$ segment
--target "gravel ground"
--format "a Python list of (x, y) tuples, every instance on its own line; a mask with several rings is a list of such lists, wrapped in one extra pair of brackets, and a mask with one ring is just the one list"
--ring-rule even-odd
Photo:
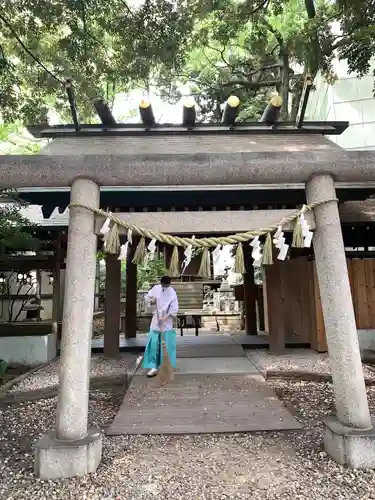
[[(282, 354), (273, 354), (266, 350), (250, 350), (246, 351), (247, 358), (254, 363), (260, 371), (268, 370), (301, 371), (330, 375), (331, 371), (329, 361), (329, 357), (327, 353), (321, 354), (309, 349), (288, 349)], [(369, 368), (364, 363), (363, 367), (365, 377), (369, 379), (375, 379), (375, 372)]]
[[(18, 392), (29, 391), (51, 387), (58, 385), (59, 379), (59, 358), (57, 358), (46, 366), (35, 372), (11, 388), (10, 393)], [(137, 358), (133, 354), (125, 353), (121, 353), (121, 356), (117, 359), (107, 359), (99, 355), (93, 355), (91, 359), (91, 366), (90, 375), (93, 377), (111, 375), (122, 375), (126, 373), (126, 368)]]
[[(87, 477), (60, 481), (42, 481), (34, 479), (32, 469), (32, 441), (53, 426), (56, 401), (51, 400), (0, 409), (0, 498), (6, 500), (40, 499), (109, 500), (141, 500), (145, 499), (194, 500), (244, 499), (249, 500), (305, 499), (314, 500), (354, 500), (375, 499), (375, 471), (355, 471), (343, 468), (330, 460), (322, 450), (322, 418), (333, 411), (332, 387), (330, 383), (272, 381), (272, 385), (282, 400), (294, 413), (304, 428), (303, 432), (271, 433), (188, 437), (128, 436), (105, 438), (103, 462), (97, 472)], [(91, 395), (89, 415), (91, 423), (104, 428), (111, 421), (121, 401), (121, 395), (95, 391)], [(368, 387), (368, 393), (371, 410), (375, 414), (375, 387)]]

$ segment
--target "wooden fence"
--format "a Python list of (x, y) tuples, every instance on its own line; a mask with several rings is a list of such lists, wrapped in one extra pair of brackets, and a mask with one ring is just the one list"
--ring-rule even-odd
[[(273, 290), (268, 290), (268, 295), (279, 294), (282, 302), (282, 307), (276, 308), (269, 308), (269, 317), (270, 333), (272, 336), (272, 325), (277, 325), (278, 335), (284, 336), (285, 342), (297, 342), (310, 343), (312, 348), (320, 352), (325, 352), (327, 348), (324, 323), (318, 284), (315, 261), (309, 261), (305, 256), (283, 262), (279, 267), (279, 274), (280, 278), (278, 290), (274, 281), (272, 283)], [(359, 329), (375, 329), (375, 259), (348, 259), (347, 263), (357, 327)]]

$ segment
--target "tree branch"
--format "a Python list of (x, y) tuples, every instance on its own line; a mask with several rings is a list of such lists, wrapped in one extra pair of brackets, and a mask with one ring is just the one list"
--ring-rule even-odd
[[(270, 2), (270, 0), (264, 0), (260, 2), (257, 7), (254, 8), (249, 12), (242, 12), (248, 16), (253, 16), (263, 9), (267, 11), (268, 5)], [(244, 11), (245, 11), (246, 7), (246, 4), (244, 7)]]
[(274, 35), (281, 49), (284, 50), (285, 48), (284, 44), (284, 40), (280, 32), (270, 24), (267, 20), (263, 18), (264, 19), (260, 19), (261, 24), (263, 24), (267, 29), (269, 31)]
[(60, 78), (55, 75), (49, 70), (44, 65), (26, 46), (22, 40), (21, 40), (16, 32), (12, 26), (6, 18), (1, 14), (0, 15), (0, 19), (7, 28), (9, 29), (16, 40), (23, 49), (38, 65), (56, 81), (62, 85), (65, 85), (65, 81), (64, 83)]
[[(14, 317), (14, 321), (16, 321), (24, 310), (25, 305), (30, 301), (32, 297), (28, 297), (28, 298), (22, 300), (20, 305), (19, 310), (15, 318)], [(27, 291), (26, 290), (26, 295), (29, 295), (34, 286), (32, 283)], [(15, 300), (17, 300), (16, 298)]]
[(273, 87), (280, 84), (282, 80), (276, 79), (275, 80), (263, 81), (252, 82), (245, 80), (231, 80), (222, 84), (223, 87), (239, 85), (247, 89), (258, 89), (264, 87)]
[[(214, 62), (210, 60), (208, 56), (206, 54), (204, 50), (204, 48), (202, 48), (202, 53), (205, 58), (210, 65), (214, 68), (223, 76), (223, 74), (220, 68), (217, 67)], [(208, 48), (210, 49), (217, 50), (213, 48), (207, 45)]]
[(332, 49), (335, 50), (344, 46), (347, 45), (351, 44), (353, 42), (348, 38), (341, 38), (341, 39), (336, 42), (336, 43), (332, 45)]
[(234, 66), (232, 65), (227, 61), (226, 60), (224, 56), (224, 53), (226, 49), (226, 44), (223, 49), (219, 49), (215, 47), (213, 47), (207, 44), (207, 46), (208, 48), (217, 52), (220, 53), (220, 56), (225, 65), (229, 67), (232, 71), (234, 70)]
[(120, 3), (123, 5), (130, 16), (133, 17), (133, 13), (128, 5), (125, 0), (120, 0)]

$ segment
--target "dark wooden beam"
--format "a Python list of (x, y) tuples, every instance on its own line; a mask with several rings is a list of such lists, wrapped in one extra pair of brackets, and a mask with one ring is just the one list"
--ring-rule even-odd
[(104, 355), (107, 357), (115, 357), (119, 355), (120, 349), (120, 344), (119, 340), (120, 328), (121, 302), (121, 261), (118, 260), (116, 255), (107, 255), (106, 260), (105, 302), (105, 306), (104, 346)]
[(73, 85), (71, 81), (67, 79), (66, 84), (66, 90), (68, 97), (71, 113), (75, 131), (78, 132), (80, 129), (80, 123), (79, 121), (75, 94)]
[(301, 105), (296, 121), (296, 127), (300, 129), (303, 128), (304, 124), (304, 119), (308, 102), (309, 97), (312, 87), (312, 80), (310, 76), (308, 75), (305, 80), (303, 92), (301, 101)]
[[(47, 260), (42, 259), (28, 260), (23, 261), (22, 259), (12, 259), (0, 261), (0, 271), (16, 271), (25, 272), (33, 270), (40, 270), (53, 271), (55, 267), (56, 263), (56, 258), (52, 257)], [(65, 264), (61, 264), (61, 267), (65, 267)]]
[(125, 334), (126, 338), (135, 338), (137, 333), (137, 265), (133, 264), (132, 261), (136, 247), (138, 242), (133, 240), (133, 245), (128, 250), (128, 256), (126, 264), (126, 291), (125, 314)]
[(131, 124), (132, 125), (120, 124), (106, 126), (99, 124), (92, 125), (88, 124), (81, 124), (77, 130), (75, 126), (70, 125), (45, 127), (39, 130), (29, 126), (29, 131), (36, 137), (44, 137), (49, 138), (83, 136), (93, 137), (108, 136), (164, 136), (187, 135), (221, 135), (225, 136), (236, 135), (266, 135), (271, 136), (276, 134), (281, 135), (320, 134), (318, 135), (341, 135), (349, 125), (349, 122), (321, 121), (309, 121), (304, 123), (302, 127), (296, 127), (296, 124), (292, 122), (277, 122), (277, 128), (270, 128), (268, 124), (259, 122), (237, 123), (231, 126), (220, 124), (197, 124), (193, 127), (188, 127), (180, 125), (157, 124), (151, 128), (145, 129), (143, 125)]
[(250, 248), (247, 244), (244, 248), (244, 255), (246, 272), (243, 276), (244, 282), (243, 286), (244, 288), (244, 298), (245, 320), (245, 329), (247, 335), (257, 335), (258, 330), (257, 327), (256, 301), (257, 293), (257, 287), (254, 281), (254, 269), (252, 265), (251, 252)]
[(98, 99), (93, 102), (93, 104), (95, 109), (98, 115), (102, 122), (103, 126), (107, 127), (111, 127), (116, 126), (116, 120), (115, 120), (111, 111), (107, 103), (102, 99)]
[(274, 254), (274, 264), (269, 266), (265, 266), (265, 275), (267, 298), (268, 326), (269, 334), (269, 343), (270, 351), (277, 353), (282, 352), (285, 348), (285, 317), (284, 294), (282, 274), (283, 270), (283, 262), (276, 259), (276, 251)]

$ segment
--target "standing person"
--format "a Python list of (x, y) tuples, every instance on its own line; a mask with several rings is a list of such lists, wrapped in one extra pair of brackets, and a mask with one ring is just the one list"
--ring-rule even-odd
[(143, 367), (150, 370), (146, 373), (148, 377), (153, 377), (157, 375), (162, 362), (162, 352), (161, 333), (163, 334), (171, 364), (175, 369), (176, 365), (176, 333), (173, 327), (173, 318), (178, 314), (178, 300), (176, 292), (171, 286), (171, 278), (168, 276), (163, 276), (160, 281), (160, 284), (154, 286), (148, 293), (145, 300), (155, 305), (155, 310), (151, 322), (148, 342), (145, 351), (143, 362)]

